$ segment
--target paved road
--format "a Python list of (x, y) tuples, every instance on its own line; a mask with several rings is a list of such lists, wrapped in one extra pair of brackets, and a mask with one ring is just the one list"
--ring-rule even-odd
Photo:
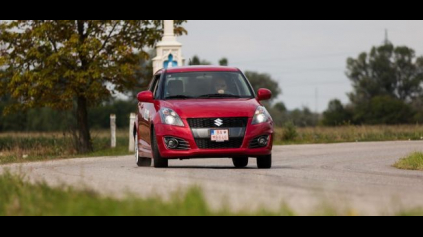
[(26, 173), (33, 180), (45, 179), (52, 185), (68, 184), (89, 187), (108, 195), (123, 196), (129, 192), (143, 197), (155, 195), (160, 195), (165, 198), (169, 198), (170, 193), (196, 185), (202, 187), (209, 203), (215, 208), (228, 204), (234, 209), (254, 209), (261, 207), (277, 210), (284, 202), (301, 214), (312, 214), (317, 207), (327, 203), (340, 209), (351, 208), (361, 215), (387, 214), (400, 210), (419, 206), (423, 207), (423, 172), (399, 170), (391, 167), (395, 161), (413, 151), (423, 151), (423, 142), (409, 142), (355, 143), (323, 145), (276, 146), (274, 150), (274, 167), (270, 170), (256, 170), (256, 161), (252, 159), (247, 169), (234, 169), (230, 159), (219, 159), (171, 161), (169, 169), (140, 168), (136, 166), (132, 157), (96, 158), (78, 159), (3, 166)]

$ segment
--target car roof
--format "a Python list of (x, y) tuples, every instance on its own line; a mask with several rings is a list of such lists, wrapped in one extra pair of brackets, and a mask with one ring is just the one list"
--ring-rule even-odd
[(193, 72), (237, 72), (241, 71), (239, 69), (234, 67), (218, 66), (184, 66), (180, 67), (176, 67), (164, 69), (162, 69), (156, 72), (156, 74), (165, 73), (174, 73)]

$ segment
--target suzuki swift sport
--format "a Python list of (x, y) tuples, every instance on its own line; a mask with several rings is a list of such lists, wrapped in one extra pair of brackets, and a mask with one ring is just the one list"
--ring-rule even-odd
[(134, 127), (135, 147), (137, 166), (151, 166), (152, 160), (156, 168), (168, 167), (168, 159), (219, 158), (232, 158), (235, 167), (242, 168), (247, 166), (250, 158), (256, 158), (258, 168), (269, 169), (272, 165), (273, 125), (273, 120), (261, 102), (271, 98), (271, 91), (267, 89), (260, 89), (256, 95), (245, 75), (238, 68), (198, 66), (194, 67), (182, 67), (163, 69), (157, 72), (149, 86), (149, 90), (138, 94), (138, 115)]

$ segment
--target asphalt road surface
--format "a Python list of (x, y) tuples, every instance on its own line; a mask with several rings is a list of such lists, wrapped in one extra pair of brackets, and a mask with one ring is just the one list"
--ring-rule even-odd
[(286, 203), (299, 214), (313, 214), (316, 209), (326, 204), (339, 209), (352, 209), (358, 214), (368, 215), (389, 214), (401, 210), (417, 207), (423, 207), (423, 172), (399, 170), (391, 167), (398, 159), (414, 151), (423, 151), (423, 142), (382, 142), (317, 145), (278, 146), (274, 148), (274, 164), (271, 170), (257, 170), (255, 159), (250, 159), (250, 165), (245, 169), (234, 169), (230, 159), (217, 159), (175, 160), (170, 162), (170, 169), (137, 168), (133, 156), (104, 158), (89, 158), (7, 165), (12, 171), (25, 172), (31, 180), (43, 179), (52, 185), (61, 185), (66, 184), (93, 189), (107, 195), (122, 197), (130, 193), (145, 197), (159, 195), (167, 200), (173, 192), (195, 186), (201, 187), (208, 201), (213, 208), (228, 206), (235, 210), (254, 210), (262, 207), (272, 210), (276, 210)]

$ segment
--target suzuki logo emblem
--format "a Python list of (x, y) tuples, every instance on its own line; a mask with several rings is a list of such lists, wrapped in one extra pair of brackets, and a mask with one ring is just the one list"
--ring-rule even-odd
[(214, 124), (219, 127), (223, 125), (223, 120), (219, 119), (217, 119), (213, 122), (216, 122)]

